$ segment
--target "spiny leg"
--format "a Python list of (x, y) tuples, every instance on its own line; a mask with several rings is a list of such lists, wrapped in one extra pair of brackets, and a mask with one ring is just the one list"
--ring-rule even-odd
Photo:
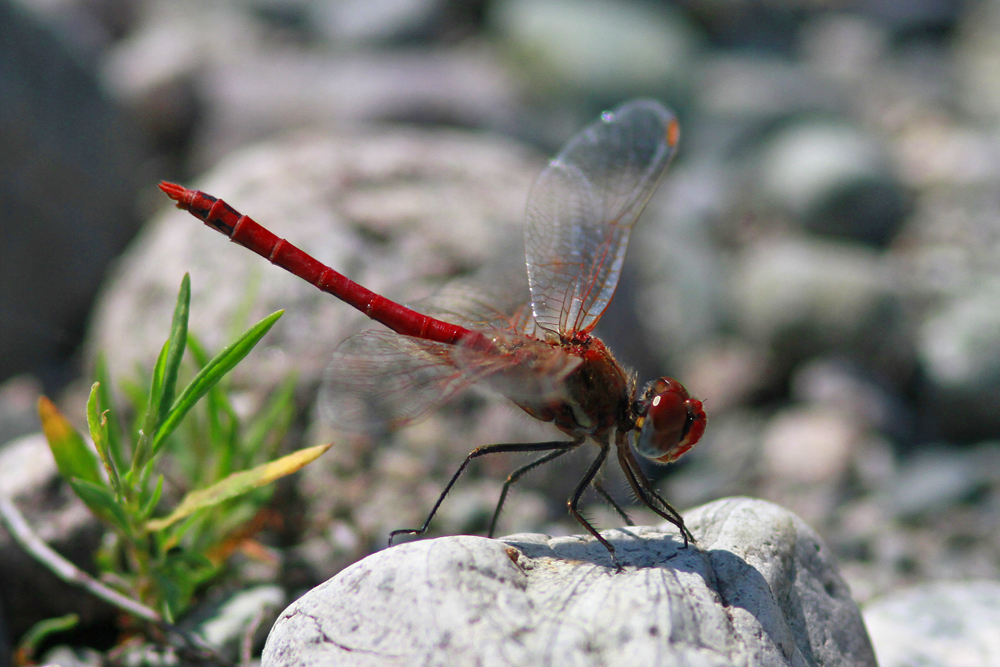
[(627, 440), (618, 439), (616, 443), (620, 465), (634, 491), (642, 502), (657, 514), (677, 527), (681, 533), (684, 540), (685, 549), (689, 542), (697, 542), (687, 528), (682, 516), (664, 499), (652, 488), (651, 484), (641, 470), (628, 445)]
[(686, 548), (689, 542), (697, 542), (686, 526), (683, 517), (664, 499), (652, 488), (651, 484), (639, 467), (638, 462), (631, 456), (623, 460), (620, 453), (621, 464), (632, 487), (641, 501), (657, 514), (677, 527), (681, 533)]
[(635, 524), (624, 510), (604, 487), (600, 479), (594, 479), (593, 484), (595, 489), (611, 506), (620, 517), (630, 526), (634, 526)]
[(515, 483), (526, 473), (571, 451), (581, 444), (583, 440), (570, 442), (556, 443), (555, 450), (519, 468), (510, 474), (503, 486), (490, 526), (488, 537), (493, 537), (497, 523), (510, 488)]
[(578, 485), (567, 503), (570, 514), (607, 549), (616, 568), (619, 572), (623, 569), (617, 558), (614, 547), (581, 515), (578, 509), (579, 500), (584, 492), (594, 479), (603, 465), (607, 457), (609, 445), (605, 443), (601, 445), (599, 454)]
[(578, 442), (567, 443), (563, 441), (555, 441), (540, 443), (516, 443), (498, 444), (480, 447), (472, 451), (466, 458), (453, 475), (433, 506), (422, 526), (418, 529), (402, 529), (391, 531), (389, 538), (389, 547), (397, 535), (404, 534), (420, 535), (426, 532), (430, 523), (443, 501), (462, 473), (474, 458), (491, 454), (502, 453), (547, 451), (555, 449), (561, 450), (568, 445), (572, 447), (579, 446)]

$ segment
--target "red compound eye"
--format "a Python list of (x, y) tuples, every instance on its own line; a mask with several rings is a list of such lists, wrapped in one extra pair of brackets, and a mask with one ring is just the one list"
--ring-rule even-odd
[(641, 426), (636, 445), (637, 451), (643, 456), (665, 463), (673, 462), (695, 445), (704, 433), (706, 422), (706, 417), (701, 401), (691, 398), (682, 384), (671, 378), (660, 378), (647, 386), (638, 410)]

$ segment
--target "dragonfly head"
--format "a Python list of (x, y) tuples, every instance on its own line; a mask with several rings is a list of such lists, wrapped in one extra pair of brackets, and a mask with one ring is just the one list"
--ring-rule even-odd
[(653, 381), (646, 385), (641, 398), (635, 401), (634, 408), (638, 433), (635, 449), (643, 456), (664, 463), (675, 461), (697, 443), (704, 433), (707, 419), (701, 401), (691, 398), (684, 386), (675, 379), (663, 377)]

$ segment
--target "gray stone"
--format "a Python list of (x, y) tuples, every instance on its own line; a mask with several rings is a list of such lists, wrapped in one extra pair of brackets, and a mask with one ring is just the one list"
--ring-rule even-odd
[(245, 635), (257, 623), (255, 637), (263, 638), (260, 630), (267, 627), (287, 600), (283, 589), (276, 585), (261, 585), (237, 592), (216, 609), (210, 618), (198, 625), (196, 632), (210, 645), (235, 658), (238, 654)]
[(956, 42), (957, 66), (954, 71), (959, 80), (958, 92), (963, 106), (985, 120), (987, 124), (994, 124), (1000, 117), (1000, 70), (995, 66), (1000, 55), (1000, 40), (997, 35), (1000, 28), (1000, 5), (990, 2), (969, 7), (962, 22), (962, 33), (964, 38)]
[(763, 435), (762, 466), (768, 476), (778, 479), (783, 486), (810, 486), (841, 480), (848, 470), (864, 433), (861, 424), (843, 411), (822, 403), (790, 406), (779, 411), (772, 417)]
[(928, 447), (914, 454), (901, 464), (892, 485), (887, 491), (894, 515), (910, 519), (951, 507), (965, 499), (971, 498), (977, 488), (992, 481), (987, 476), (991, 472), (976, 455), (977, 449), (961, 451), (940, 447), (934, 448)]
[(1000, 582), (988, 581), (941, 582), (925, 584), (876, 599), (865, 606), (864, 615), (881, 667), (990, 667), (1000, 664)]
[(603, 533), (616, 546), (624, 570), (616, 573), (604, 548), (591, 538), (518, 534), (499, 541), (465, 536), (415, 542), (380, 552), (349, 568), (296, 601), (282, 615), (270, 634), (261, 665), (546, 665), (876, 665), (861, 617), (825, 546), (808, 526), (780, 507), (761, 501), (734, 497), (688, 512), (686, 518), (699, 543), (684, 549), (674, 531), (640, 526)]
[(42, 387), (37, 378), (29, 375), (15, 376), (0, 384), (0, 442), (8, 442), (33, 432), (38, 428), (38, 415), (37, 406)]
[(333, 3), (321, 1), (309, 3), (309, 16), (311, 29), (321, 32), (326, 39), (342, 48), (345, 43), (352, 44), (367, 42), (386, 42), (403, 37), (412, 37), (431, 28), (436, 14), (442, 12), (444, 3), (439, 0), (350, 0)]
[(897, 304), (891, 268), (876, 252), (855, 244), (815, 240), (761, 240), (745, 249), (732, 278), (732, 301), (742, 332), (753, 340), (769, 346), (776, 354), (778, 363), (800, 360), (833, 347), (845, 348), (853, 345), (855, 350), (883, 350), (883, 356), (874, 356), (877, 363), (887, 363), (906, 352), (899, 344), (890, 345), (898, 325), (894, 318)]
[(940, 422), (942, 431), (949, 436), (964, 438), (975, 437), (991, 437), (1000, 423), (1000, 413), (995, 409), (1000, 396), (1000, 317), (996, 306), (1000, 293), (1000, 279), (994, 276), (982, 276), (974, 285), (948, 299), (927, 315), (918, 332), (917, 349), (931, 385), (930, 399), (926, 405)]
[(920, 331), (918, 348), (928, 374), (933, 381), (943, 387), (970, 393), (994, 388), (1000, 380), (1000, 314), (996, 307), (1000, 294), (1000, 279), (993, 277), (980, 280), (978, 284), (945, 303), (925, 320)]
[[(600, 330), (602, 337), (622, 360), (638, 368), (642, 377), (662, 373), (662, 367), (680, 368), (694, 348), (716, 333), (725, 317), (726, 265), (706, 221), (721, 216), (731, 184), (727, 182), (724, 172), (718, 164), (703, 164), (692, 167), (679, 164), (673, 166), (635, 229), (630, 243), (625, 276)], [(622, 315), (626, 305), (632, 308), (631, 318)], [(630, 348), (646, 343), (646, 350)], [(640, 328), (642, 335), (636, 335), (636, 328)]]
[(0, 164), (0, 199), (3, 203), (0, 227), (4, 240), (0, 250), (0, 380), (24, 371), (45, 372), (50, 383), (64, 382), (62, 365), (79, 342), (88, 310), (110, 262), (132, 236), (138, 224), (132, 208), (142, 175), (142, 140), (129, 119), (103, 96), (87, 58), (72, 53), (53, 30), (43, 28), (20, 3), (4, 2), (0, 4), (0, 58), (4, 91), (0, 95)]
[(700, 59), (693, 84), (699, 105), (706, 113), (723, 117), (728, 123), (753, 121), (761, 122), (784, 118), (789, 114), (803, 111), (828, 110), (835, 108), (837, 100), (830, 87), (811, 75), (807, 69), (784, 58), (747, 52), (718, 51), (710, 52)]
[(754, 168), (759, 173), (763, 192), (771, 201), (790, 213), (808, 229), (824, 235), (848, 238), (874, 245), (886, 245), (903, 222), (905, 207), (902, 190), (890, 167), (891, 162), (886, 150), (875, 137), (847, 124), (809, 121), (796, 123), (777, 132), (763, 148), (763, 155)]
[(607, 0), (507, 0), (495, 4), (491, 11), (490, 21), (510, 51), (518, 56), (524, 65), (524, 74), (542, 94), (551, 95), (554, 89), (588, 93), (600, 99), (620, 99), (640, 92), (661, 91), (668, 85), (682, 82), (690, 76), (694, 50), (699, 38), (694, 29), (681, 14), (670, 11), (664, 6)]

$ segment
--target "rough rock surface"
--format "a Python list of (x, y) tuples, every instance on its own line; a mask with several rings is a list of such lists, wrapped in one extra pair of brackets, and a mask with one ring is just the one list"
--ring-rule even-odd
[(864, 616), (877, 649), (881, 667), (905, 667), (911, 665), (934, 667), (985, 667), (1000, 664), (1000, 582), (982, 581), (940, 582), (922, 585), (879, 598), (866, 605)]
[(616, 547), (624, 569), (616, 573), (604, 548), (591, 538), (518, 534), (499, 541), (467, 536), (415, 542), (375, 554), (347, 569), (291, 604), (272, 629), (261, 665), (604, 665), (875, 665), (875, 658), (858, 609), (819, 537), (794, 514), (759, 499), (733, 498), (712, 503), (684, 515), (699, 544), (685, 549), (673, 530), (637, 526), (603, 533)]

